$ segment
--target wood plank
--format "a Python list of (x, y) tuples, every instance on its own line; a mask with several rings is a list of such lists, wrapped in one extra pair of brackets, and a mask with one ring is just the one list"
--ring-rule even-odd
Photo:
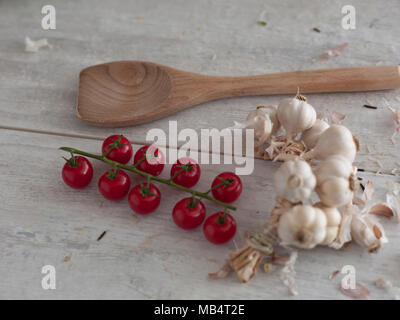
[[(75, 115), (78, 72), (85, 67), (107, 61), (131, 59), (152, 61), (181, 69), (213, 75), (245, 75), (335, 67), (383, 64), (398, 64), (400, 26), (397, 22), (396, 8), (400, 8), (400, 2), (393, 0), (368, 4), (359, 0), (352, 3), (360, 13), (355, 31), (346, 31), (341, 28), (341, 6), (334, 2), (324, 3), (314, 0), (305, 2), (299, 7), (293, 7), (290, 1), (274, 0), (263, 6), (257, 0), (221, 2), (203, 6), (194, 1), (171, 1), (167, 3), (119, 0), (112, 3), (93, 1), (78, 1), (73, 4), (58, 0), (54, 2), (57, 12), (57, 30), (43, 31), (40, 26), (41, 16), (38, 4), (30, 1), (4, 2), (0, 3), (0, 39), (2, 46), (0, 53), (0, 126), (7, 126), (97, 137), (101, 139), (116, 130), (90, 126), (80, 121)], [(390, 113), (383, 104), (383, 98), (399, 109), (400, 90), (349, 94), (315, 94), (308, 97), (319, 112), (327, 108), (346, 114), (345, 123), (361, 141), (363, 147), (356, 164), (367, 170), (375, 171), (380, 168), (370, 157), (383, 156), (382, 163), (386, 172), (390, 172), (400, 160), (398, 145), (394, 147), (389, 139), (395, 127)], [(234, 121), (242, 121), (253, 107), (259, 104), (277, 104), (282, 96), (227, 99), (207, 103), (146, 125), (117, 129), (132, 140), (142, 144), (149, 128), (168, 129), (168, 120), (177, 120), (179, 129), (225, 128), (231, 126)], [(53, 46), (52, 50), (44, 49), (34, 55), (24, 52), (23, 40), (26, 35), (34, 38), (47, 37)], [(345, 42), (350, 44), (341, 56), (322, 61), (316, 61), (323, 52)], [(264, 9), (267, 22), (267, 27), (259, 26), (256, 22)], [(379, 110), (371, 110), (361, 107), (367, 100), (378, 106)], [(312, 27), (319, 27), (321, 33), (312, 32)], [(366, 151), (366, 144), (372, 148), (372, 155)]]
[[(245, 187), (241, 198), (237, 201), (238, 211), (234, 213), (238, 223), (238, 234), (233, 242), (220, 246), (212, 245), (205, 240), (200, 229), (186, 233), (175, 226), (170, 217), (173, 205), (185, 195), (160, 185), (163, 198), (159, 210), (146, 217), (135, 217), (124, 200), (115, 203), (104, 200), (96, 189), (96, 181), (107, 166), (94, 161), (95, 175), (89, 187), (81, 191), (73, 190), (63, 184), (59, 173), (63, 165), (62, 154), (57, 148), (62, 145), (75, 147), (94, 152), (100, 149), (101, 143), (89, 140), (12, 131), (0, 129), (0, 147), (2, 151), (0, 162), (0, 274), (7, 275), (0, 278), (0, 298), (98, 298), (216, 299), (285, 299), (290, 297), (276, 274), (266, 274), (261, 271), (252, 281), (245, 285), (239, 283), (234, 275), (225, 279), (209, 280), (206, 273), (215, 271), (222, 265), (227, 254), (243, 241), (244, 232), (256, 229), (259, 224), (267, 219), (273, 204), (273, 185), (272, 176), (277, 167), (275, 163), (256, 160), (253, 175), (242, 177)], [(390, 297), (374, 286), (373, 281), (380, 277), (385, 277), (396, 285), (400, 284), (397, 249), (400, 243), (399, 226), (389, 221), (383, 220), (390, 242), (376, 255), (370, 255), (354, 244), (342, 252), (322, 247), (312, 251), (300, 251), (296, 270), (300, 295), (296, 298), (311, 299), (346, 299), (339, 291), (340, 275), (332, 282), (327, 277), (335, 270), (349, 264), (356, 266), (356, 279), (371, 288), (372, 298)], [(202, 176), (198, 186), (198, 190), (206, 190), (215, 175), (224, 170), (234, 170), (234, 165), (202, 165)], [(41, 287), (41, 267), (48, 264), (55, 265), (57, 273), (57, 289), (44, 291)], [(377, 176), (366, 173), (361, 176), (374, 182), (378, 196), (383, 197), (385, 181), (394, 177)], [(206, 205), (208, 214), (217, 211), (217, 207), (207, 201)], [(104, 230), (108, 231), (101, 241), (95, 241)], [(166, 177), (169, 171), (168, 165), (162, 175)], [(135, 182), (141, 179), (132, 176)]]

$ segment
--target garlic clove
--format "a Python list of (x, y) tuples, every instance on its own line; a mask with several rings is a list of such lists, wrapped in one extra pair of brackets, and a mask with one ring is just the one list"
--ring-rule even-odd
[(387, 242), (384, 232), (383, 228), (374, 217), (367, 214), (356, 213), (352, 216), (351, 229), (351, 234), (354, 240), (360, 245), (366, 248), (368, 252), (372, 253), (376, 253), (382, 245), (382, 244)]
[(323, 203), (327, 206), (334, 207), (339, 207), (347, 204), (351, 202), (353, 197), (353, 193), (350, 189), (349, 181), (345, 180), (346, 179), (332, 177), (317, 185), (316, 189), (315, 189), (322, 203)]
[(329, 207), (325, 206), (322, 202), (320, 202), (314, 205), (317, 207), (321, 209), (325, 214), (327, 219), (327, 229), (325, 238), (321, 244), (324, 245), (329, 245), (333, 243), (336, 239), (338, 236), (341, 223), (342, 219), (342, 216), (338, 209), (334, 207)]
[(277, 116), (277, 107), (272, 105), (266, 106), (262, 105), (258, 105), (255, 110), (250, 113), (249, 112), (248, 118), (254, 116), (254, 114), (259, 114), (268, 115), (272, 123), (272, 130), (271, 135), (276, 136), (278, 133), (281, 127), (281, 125)]
[(354, 168), (349, 160), (342, 156), (334, 155), (319, 163), (315, 170), (317, 181), (316, 191), (321, 200), (326, 206), (337, 207), (350, 203), (353, 197), (354, 192), (356, 189), (356, 185), (355, 181), (356, 177), (354, 173)]
[(354, 175), (356, 175), (357, 169), (356, 167), (352, 166), (351, 162), (344, 157), (338, 155), (334, 155), (329, 157), (323, 161), (319, 162), (315, 170), (315, 173), (317, 178), (317, 182), (320, 183), (326, 179), (332, 177), (342, 178), (346, 179), (350, 179)]
[(337, 237), (338, 236), (339, 228), (340, 227), (327, 227), (326, 235), (324, 241), (320, 244), (323, 245), (329, 245), (333, 243)]
[(305, 144), (309, 150), (310, 150), (315, 147), (316, 144), (320, 136), (325, 130), (329, 128), (329, 124), (325, 121), (320, 119), (317, 119), (312, 127), (302, 132), (301, 139)]
[(261, 146), (267, 141), (271, 134), (272, 130), (272, 123), (268, 114), (261, 112), (257, 109), (249, 113), (246, 122), (246, 129), (254, 129), (255, 147)]
[(266, 117), (266, 113), (261, 109), (257, 108), (249, 112), (248, 117), (247, 115), (246, 121), (252, 121), (254, 118), (259, 117)]
[(271, 134), (272, 130), (272, 123), (269, 115), (261, 111), (261, 109), (257, 109), (250, 112), (247, 117), (246, 124), (246, 129), (254, 129), (255, 148), (263, 145), (267, 141)]
[(352, 220), (353, 212), (356, 208), (358, 211), (358, 207), (357, 207), (353, 205), (348, 205), (350, 206), (345, 206), (343, 211), (341, 214), (341, 220), (337, 237), (336, 238), (333, 242), (329, 244), (329, 247), (333, 248), (337, 250), (338, 250), (344, 247), (347, 243), (351, 242), (352, 239), (351, 234), (351, 224)]

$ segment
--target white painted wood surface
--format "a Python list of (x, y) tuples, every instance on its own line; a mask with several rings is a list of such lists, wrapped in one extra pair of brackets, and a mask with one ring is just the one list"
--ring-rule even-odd
[[(0, 145), (3, 155), (0, 166), (2, 189), (1, 196), (0, 251), (2, 256), (0, 266), (1, 284), (0, 298), (202, 298), (218, 299), (252, 298), (256, 299), (289, 298), (288, 293), (276, 274), (266, 274), (260, 271), (256, 278), (243, 286), (233, 274), (225, 279), (209, 280), (206, 273), (215, 271), (222, 265), (228, 253), (243, 242), (244, 232), (255, 229), (268, 217), (273, 205), (273, 186), (271, 177), (278, 164), (257, 160), (254, 175), (241, 177), (246, 188), (237, 203), (238, 210), (235, 214), (239, 228), (234, 242), (220, 246), (211, 245), (204, 239), (201, 229), (186, 233), (175, 226), (170, 215), (174, 204), (183, 197), (182, 193), (161, 185), (162, 203), (159, 210), (149, 216), (137, 218), (130, 210), (126, 199), (115, 203), (104, 200), (97, 190), (96, 181), (107, 168), (103, 163), (93, 162), (95, 173), (93, 181), (88, 188), (78, 191), (64, 185), (59, 175), (63, 165), (62, 154), (57, 149), (61, 144), (74, 146), (97, 153), (102, 143), (83, 139), (77, 139), (2, 130)], [(338, 290), (340, 275), (334, 282), (327, 279), (334, 270), (348, 264), (356, 266), (358, 280), (371, 288), (372, 296), (376, 298), (384, 297), (383, 291), (374, 288), (373, 281), (380, 277), (385, 277), (395, 283), (400, 283), (398, 271), (399, 257), (397, 246), (400, 240), (397, 223), (383, 221), (391, 242), (378, 255), (370, 255), (356, 245), (342, 251), (323, 248), (300, 252), (296, 271), (300, 294), (298, 298), (315, 299), (344, 298)], [(57, 270), (57, 289), (46, 291), (41, 288), (41, 267), (47, 264), (54, 265)], [(219, 172), (233, 169), (231, 165), (203, 165), (203, 175), (196, 189), (206, 190), (213, 177)], [(372, 179), (377, 189), (378, 196), (382, 197), (385, 191), (384, 184), (388, 177), (365, 174), (363, 179)], [(217, 211), (218, 207), (205, 202), (208, 214)], [(104, 230), (108, 230), (103, 239), (97, 242), (97, 238)], [(163, 176), (168, 176), (169, 166), (164, 171)], [(132, 176), (134, 182), (140, 182), (140, 178)], [(69, 262), (64, 262), (64, 257), (70, 257)], [(145, 240), (152, 237), (150, 242)]]
[[(281, 96), (229, 99), (211, 102), (179, 113), (151, 124), (115, 130), (93, 127), (78, 120), (74, 114), (78, 73), (83, 67), (107, 61), (127, 59), (152, 61), (191, 71), (219, 75), (240, 75), (334, 67), (381, 64), (398, 64), (400, 26), (397, 13), (400, 6), (399, 1), (353, 1), (357, 14), (357, 29), (347, 32), (340, 27), (342, 1), (297, 1), (295, 7), (291, 1), (79, 1), (69, 2), (52, 1), (57, 11), (57, 30), (41, 31), (41, 3), (36, 1), (0, 1), (0, 129), (0, 248), (0, 298), (220, 298), (225, 299), (246, 298), (265, 299), (289, 297), (278, 276), (260, 273), (249, 284), (241, 285), (234, 276), (219, 280), (207, 280), (207, 273), (217, 270), (235, 244), (216, 246), (207, 243), (200, 230), (186, 233), (176, 228), (170, 217), (173, 204), (183, 197), (182, 193), (162, 187), (163, 203), (160, 209), (150, 216), (136, 220), (125, 201), (113, 203), (103, 200), (97, 190), (95, 182), (106, 166), (95, 162), (95, 178), (88, 188), (80, 192), (68, 188), (61, 182), (60, 173), (63, 162), (57, 147), (67, 145), (97, 152), (100, 147), (100, 140), (111, 133), (120, 132), (139, 144), (144, 142), (148, 128), (168, 129), (168, 120), (178, 120), (178, 128), (224, 128), (244, 119), (249, 110), (259, 104), (277, 104)], [(373, 298), (390, 297), (374, 287), (373, 280), (383, 276), (400, 287), (399, 225), (383, 220), (390, 242), (378, 255), (369, 255), (355, 245), (341, 252), (323, 248), (301, 253), (297, 265), (299, 298), (345, 299), (338, 289), (340, 276), (333, 281), (327, 280), (331, 272), (347, 264), (356, 265), (358, 280), (371, 288)], [(320, 112), (327, 108), (347, 114), (346, 124), (360, 139), (364, 146), (356, 162), (363, 169), (374, 172), (379, 168), (369, 157), (381, 157), (385, 171), (390, 172), (400, 159), (399, 143), (395, 146), (389, 140), (394, 128), (393, 119), (381, 100), (386, 99), (395, 107), (399, 108), (400, 89), (384, 92), (348, 94), (310, 95), (309, 100)], [(234, 241), (240, 246), (244, 232), (255, 228), (266, 219), (273, 204), (273, 189), (271, 176), (278, 164), (257, 160), (254, 175), (243, 177), (246, 188), (238, 203), (239, 234)], [(52, 263), (57, 269), (57, 289), (46, 291), (41, 288), (41, 266)], [(53, 47), (34, 54), (24, 52), (24, 36), (36, 39), (46, 36)], [(205, 189), (218, 172), (235, 169), (233, 165), (210, 165), (204, 167), (199, 189)], [(315, 61), (324, 51), (344, 42), (350, 42), (342, 56), (323, 61)], [(374, 182), (378, 195), (383, 196), (385, 181), (399, 179), (394, 176), (365, 173), (363, 177)], [(256, 23), (264, 9), (267, 24), (264, 28)], [(378, 106), (378, 111), (361, 108), (367, 100)], [(207, 203), (208, 214), (217, 211), (217, 207)], [(104, 230), (109, 230), (100, 242), (95, 241)], [(313, 32), (312, 27), (318, 27), (322, 33)], [(366, 151), (366, 144), (372, 148), (371, 154)], [(144, 242), (150, 236), (156, 236), (149, 242)], [(31, 133), (40, 129), (44, 134)], [(70, 138), (71, 133), (82, 138)]]

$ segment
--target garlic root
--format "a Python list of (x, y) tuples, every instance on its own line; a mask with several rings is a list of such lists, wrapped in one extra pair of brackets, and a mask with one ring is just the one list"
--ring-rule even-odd
[(251, 279), (257, 272), (258, 267), (262, 257), (263, 257), (263, 253), (247, 245), (233, 252), (228, 255), (231, 268), (234, 270), (241, 282), (245, 283)]
[(299, 248), (310, 249), (323, 242), (326, 236), (327, 220), (325, 214), (321, 209), (307, 205), (298, 205), (283, 214), (280, 218), (278, 228), (278, 235), (284, 245), (292, 245)]

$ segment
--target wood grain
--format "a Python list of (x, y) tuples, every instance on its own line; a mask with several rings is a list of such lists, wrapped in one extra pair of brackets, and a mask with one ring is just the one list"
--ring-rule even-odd
[(77, 109), (77, 114), (79, 118), (90, 123), (102, 126), (110, 126), (112, 127), (147, 122), (157, 117), (162, 117), (159, 113), (160, 108), (165, 108), (165, 103), (171, 94), (173, 86), (173, 80), (168, 72), (163, 67), (153, 63), (121, 61), (90, 67), (85, 69), (80, 73)]
[(134, 125), (150, 122), (207, 101), (223, 98), (254, 95), (295, 94), (299, 89), (303, 93), (318, 93), (368, 91), (393, 89), (400, 87), (400, 75), (398, 66), (376, 66), (304, 71), (241, 77), (208, 76), (175, 69), (149, 62), (131, 61), (116, 61), (86, 68), (80, 73), (77, 110), (78, 117), (82, 120), (98, 126), (115, 127)]
[[(235, 243), (217, 248), (205, 242), (200, 231), (182, 233), (170, 222), (170, 209), (183, 195), (162, 189), (166, 202), (154, 216), (136, 221), (123, 202), (116, 204), (103, 201), (93, 182), (85, 191), (76, 193), (62, 185), (59, 174), (62, 163), (57, 147), (64, 145), (78, 146), (96, 152), (105, 136), (121, 132), (137, 143), (144, 143), (149, 128), (159, 128), (168, 133), (169, 120), (178, 121), (178, 130), (186, 128), (201, 129), (230, 127), (236, 121), (243, 121), (251, 109), (260, 104), (277, 104), (284, 96), (257, 96), (215, 100), (144, 125), (116, 129), (93, 126), (78, 119), (75, 114), (79, 72), (86, 67), (110, 61), (128, 60), (151, 61), (175, 68), (213, 76), (224, 75), (239, 76), (381, 64), (397, 66), (400, 51), (398, 13), (400, 4), (398, 0), (376, 1), (351, 1), (357, 12), (357, 30), (344, 31), (341, 26), (341, 5), (335, 1), (299, 0), (295, 5), (289, 0), (208, 1), (102, 0), (51, 1), (57, 11), (57, 30), (45, 31), (41, 29), (41, 4), (35, 1), (0, 1), (0, 126), (19, 130), (0, 130), (0, 176), (0, 298), (83, 298), (116, 298), (281, 299), (290, 298), (277, 276), (259, 272), (257, 279), (243, 286), (234, 277), (213, 281), (207, 279), (206, 274), (217, 270)], [(298, 298), (347, 299), (338, 290), (341, 275), (330, 281), (327, 276), (347, 263), (356, 266), (357, 279), (372, 291), (372, 298), (393, 298), (372, 284), (377, 277), (384, 277), (399, 286), (398, 225), (383, 219), (390, 241), (378, 255), (369, 255), (355, 245), (340, 252), (319, 248), (312, 252), (301, 252), (296, 269), (300, 294)], [(356, 159), (357, 166), (375, 173), (380, 167), (369, 158), (379, 158), (388, 173), (400, 162), (400, 149), (389, 140), (394, 128), (394, 122), (384, 103), (383, 98), (396, 108), (400, 107), (400, 89), (376, 92), (311, 94), (307, 97), (318, 113), (329, 109), (348, 115), (343, 123), (361, 140), (362, 148)], [(256, 160), (256, 174), (245, 178), (246, 192), (240, 200), (240, 231), (254, 228), (268, 217), (273, 193), (271, 176), (277, 167), (273, 163)], [(43, 264), (55, 264), (57, 271), (57, 289), (45, 291), (40, 287)], [(44, 49), (35, 54), (24, 52), (24, 36), (36, 39), (47, 37), (53, 49)], [(364, 173), (363, 178), (373, 180), (380, 200), (384, 198), (386, 180), (396, 181), (397, 177)], [(206, 188), (213, 177), (222, 170), (232, 170), (232, 165), (205, 167), (199, 188)], [(340, 56), (318, 61), (323, 52), (345, 42), (350, 43)], [(260, 13), (266, 9), (267, 27), (261, 27), (256, 23)], [(95, 182), (105, 167), (96, 163)], [(377, 106), (377, 110), (362, 108), (365, 103)], [(95, 241), (105, 229), (108, 233), (100, 242)], [(207, 204), (209, 212), (219, 209)], [(155, 236), (145, 245), (148, 236)], [(312, 32), (317, 26), (321, 33)]]

